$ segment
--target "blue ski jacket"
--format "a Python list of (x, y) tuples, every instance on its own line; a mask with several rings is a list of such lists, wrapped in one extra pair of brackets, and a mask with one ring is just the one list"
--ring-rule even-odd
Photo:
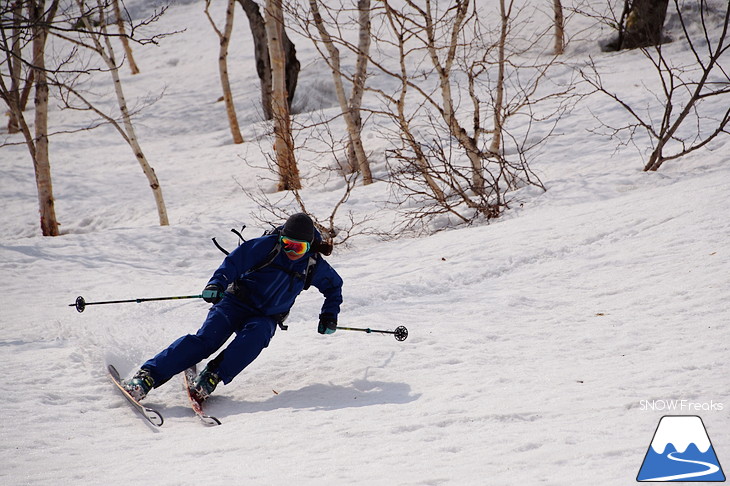
[[(339, 313), (342, 300), (342, 279), (320, 254), (311, 250), (302, 257), (292, 262), (283, 250), (279, 251), (271, 263), (255, 271), (250, 270), (265, 261), (278, 243), (278, 234), (273, 234), (245, 241), (228, 255), (209, 281), (208, 284), (216, 284), (226, 289), (226, 298), (237, 298), (261, 314), (269, 316), (287, 313), (305, 286), (307, 280), (323, 294), (325, 299), (321, 309), (321, 314), (328, 314), (336, 318)], [(321, 241), (321, 237), (318, 233), (314, 236), (316, 241)], [(307, 279), (307, 272), (312, 273)]]

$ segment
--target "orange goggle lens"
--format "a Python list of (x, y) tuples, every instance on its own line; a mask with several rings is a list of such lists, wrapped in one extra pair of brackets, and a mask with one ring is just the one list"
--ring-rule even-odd
[(298, 240), (286, 237), (287, 236), (280, 236), (280, 241), (285, 252), (298, 255), (304, 255), (308, 251), (310, 247), (310, 243), (306, 241)]

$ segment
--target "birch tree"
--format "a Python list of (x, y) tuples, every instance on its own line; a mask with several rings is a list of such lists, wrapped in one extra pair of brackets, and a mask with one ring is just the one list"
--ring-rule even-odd
[[(515, 8), (512, 0), (498, 0), (496, 16), (482, 4), (464, 0), (445, 2), (406, 0), (401, 2), (381, 0), (382, 13), (373, 52), (387, 52), (389, 56), (371, 57), (369, 61), (381, 74), (397, 79), (399, 90), (369, 89), (379, 95), (386, 109), (372, 112), (377, 116), (390, 117), (397, 126), (397, 132), (385, 128), (384, 135), (393, 141), (393, 148), (386, 152), (395, 194), (408, 216), (407, 228), (430, 231), (429, 223), (439, 219), (441, 225), (462, 224), (499, 217), (510, 205), (510, 192), (526, 185), (544, 186), (530, 169), (529, 162), (538, 147), (548, 140), (556, 124), (573, 101), (571, 84), (551, 86), (549, 72), (556, 58), (535, 56), (530, 49), (543, 54), (542, 41), (547, 31), (530, 33), (519, 24), (522, 18), (530, 18), (531, 14)], [(543, 116), (536, 116), (538, 104), (545, 105)], [(509, 125), (518, 116), (525, 121)], [(515, 32), (530, 34), (517, 39)]]
[(350, 143), (349, 148), (352, 153), (349, 157), (351, 166), (359, 170), (364, 185), (372, 184), (373, 180), (369, 161), (364, 149), (361, 137), (362, 124), (360, 111), (365, 84), (367, 65), (370, 47), (370, 0), (358, 0), (357, 5), (359, 30), (355, 71), (350, 77), (352, 84), (349, 100), (346, 94), (343, 79), (345, 75), (341, 67), (340, 52), (326, 26), (320, 11), (320, 2), (316, 0), (308, 0), (313, 20), (319, 35), (319, 40), (324, 46), (326, 52), (322, 53), (331, 69), (337, 98), (347, 129)]
[(234, 143), (239, 144), (245, 142), (241, 134), (234, 103), (229, 80), (227, 59), (228, 55), (228, 48), (233, 28), (234, 12), (234, 5), (236, 0), (228, 0), (227, 3), (225, 25), (223, 31), (219, 30), (209, 11), (211, 0), (206, 0), (205, 13), (211, 25), (219, 38), (219, 53), (218, 58), (219, 72), (223, 93), (223, 97), (226, 108), (227, 117), (229, 122), (229, 126)]
[[(657, 171), (666, 161), (678, 159), (705, 147), (718, 137), (730, 134), (730, 108), (723, 108), (718, 115), (713, 115), (716, 106), (730, 107), (730, 68), (727, 55), (730, 50), (730, 2), (722, 10), (712, 11), (704, 0), (698, 0), (689, 4), (673, 0), (673, 6), (679, 22), (681, 38), (673, 42), (683, 42), (694, 60), (688, 64), (672, 57), (661, 44), (641, 49), (647, 61), (645, 86), (649, 86), (649, 73), (653, 78), (655, 88), (647, 88), (642, 102), (629, 102), (624, 94), (616, 92), (604, 83), (599, 71), (593, 63), (580, 74), (596, 91), (623, 108), (627, 117), (625, 124), (617, 126), (601, 123), (611, 137), (620, 139), (622, 144), (630, 143), (649, 155), (644, 165), (644, 171)], [(648, 142), (640, 137), (642, 133), (646, 135)]]
[[(132, 122), (132, 118), (125, 97), (119, 71), (119, 67), (107, 28), (105, 6), (101, 0), (97, 0), (94, 10), (99, 17), (99, 27), (92, 26), (88, 14), (82, 17), (86, 32), (92, 44), (84, 44), (99, 55), (107, 67), (112, 78), (114, 89), (121, 118), (121, 124), (111, 117), (103, 113), (86, 100), (80, 93), (75, 92), (76, 96), (90, 108), (112, 124), (132, 149), (134, 155), (147, 179), (156, 203), (160, 226), (168, 226), (169, 222), (162, 192), (159, 182), (154, 170), (149, 163), (140, 145)], [(86, 11), (86, 6), (84, 0), (76, 0), (80, 11)]]
[[(3, 14), (2, 43), (3, 58), (0, 79), (0, 95), (10, 109), (13, 117), (23, 135), (33, 163), (38, 199), (41, 231), (44, 236), (58, 236), (59, 227), (55, 212), (55, 201), (53, 192), (49, 151), (48, 128), (48, 112), (49, 90), (45, 53), (46, 43), (55, 17), (59, 7), (59, 0), (54, 0), (48, 4), (43, 0), (27, 0), (3, 7), (3, 13), (8, 6), (13, 19), (9, 29), (5, 27), (6, 18)], [(24, 62), (29, 64), (34, 81), (35, 94), (34, 133), (30, 130), (22, 109), (24, 104), (21, 100), (19, 77)], [(23, 38), (30, 38), (32, 53), (30, 62), (21, 55), (21, 43)], [(10, 87), (6, 84), (6, 79), (11, 79)], [(27, 12), (27, 17), (23, 18), (23, 11)]]
[(274, 129), (274, 147), (276, 160), (279, 172), (278, 191), (300, 189), (301, 185), (298, 168), (295, 160), (293, 135), (291, 129), (291, 122), (286, 84), (286, 63), (282, 37), (283, 21), (282, 0), (267, 0), (265, 15), (266, 32), (271, 66), (272, 82), (272, 109)]
[[(82, 0), (64, 3), (59, 0), (17, 0), (11, 4), (0, 4), (2, 13), (0, 35), (0, 96), (9, 106), (25, 139), (35, 168), (41, 217), (41, 229), (44, 235), (58, 235), (58, 229), (51, 180), (49, 148), (48, 105), (51, 92), (62, 109), (75, 109), (90, 110), (114, 126), (123, 136), (133, 150), (148, 179), (157, 203), (160, 223), (166, 225), (168, 220), (158, 180), (140, 148), (131, 120), (132, 115), (126, 104), (119, 74), (120, 63), (116, 60), (110, 39), (119, 39), (120, 34), (108, 32), (106, 9), (113, 8), (110, 0), (98, 1), (89, 6)], [(120, 112), (119, 118), (111, 116), (96, 107), (78, 87), (79, 81), (97, 70), (89, 66), (87, 60), (79, 56), (78, 46), (86, 47), (98, 52), (111, 75)], [(59, 42), (72, 44), (72, 48), (55, 50), (64, 53), (64, 57), (51, 57), (53, 65), (49, 66), (44, 53), (46, 41), (51, 34)], [(32, 124), (26, 120), (23, 111), (30, 81), (35, 85), (35, 118)], [(131, 40), (142, 43), (156, 43), (158, 39), (171, 34), (158, 34), (146, 39), (133, 39), (132, 35), (123, 34)], [(140, 22), (135, 26), (145, 25), (156, 21), (166, 10), (162, 9), (149, 18)], [(96, 120), (72, 130), (85, 131), (101, 125)], [(19, 91), (24, 82), (26, 87)], [(71, 103), (72, 99), (81, 105)]]

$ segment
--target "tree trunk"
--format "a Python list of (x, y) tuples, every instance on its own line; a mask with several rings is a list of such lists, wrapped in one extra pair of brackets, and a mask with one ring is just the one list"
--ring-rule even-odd
[[(272, 88), (271, 79), (271, 67), (265, 22), (260, 12), (259, 5), (253, 0), (238, 0), (247, 16), (253, 39), (257, 73), (261, 81), (261, 87), (262, 107), (265, 119), (269, 120), (273, 118), (271, 99)], [(286, 70), (287, 100), (290, 109), (297, 84), (300, 64), (296, 56), (296, 50), (294, 45), (287, 36), (286, 31), (282, 28), (284, 43), (284, 49), (286, 53)]]
[(282, 38), (283, 24), (282, 0), (267, 0), (265, 15), (267, 39), (271, 67), (272, 89), (272, 109), (275, 141), (274, 146), (279, 173), (278, 191), (291, 190), (302, 188), (294, 155), (294, 145), (291, 130), (291, 123), (287, 97), (285, 73), (285, 55)]
[[(169, 221), (160, 185), (154, 170), (150, 165), (139, 144), (131, 119), (122, 88), (118, 70), (112, 59), (108, 64), (113, 78), (115, 90), (120, 110), (122, 114), (125, 130), (128, 138), (128, 142), (147, 179), (155, 200), (158, 212), (159, 224), (162, 226), (169, 226)], [(108, 36), (105, 36), (105, 40), (110, 53), (112, 48)]]
[(54, 1), (46, 13), (45, 0), (31, 2), (30, 6), (32, 27), (33, 66), (35, 81), (35, 132), (33, 158), (39, 205), (41, 230), (44, 236), (57, 236), (59, 232), (58, 224), (55, 213), (55, 204), (53, 195), (49, 153), (47, 124), (48, 114), (48, 88), (45, 64), (45, 48), (48, 32), (48, 26), (55, 15), (59, 0)]
[[(410, 126), (410, 117), (406, 115), (406, 102), (409, 86), (409, 77), (407, 61), (406, 35), (402, 32), (396, 32), (396, 44), (398, 51), (399, 72), (395, 76), (400, 83), (398, 97), (392, 96), (396, 109), (394, 116), (398, 123), (402, 141), (405, 146), (413, 152), (412, 162), (418, 174), (423, 177), (425, 183), (432, 193), (432, 197), (440, 204), (446, 204), (446, 196), (436, 180), (432, 177), (428, 159), (424, 153), (422, 144), (416, 139)], [(399, 12), (384, 1), (385, 13), (391, 26), (400, 25)]]
[(113, 10), (116, 17), (116, 21), (120, 36), (121, 42), (130, 66), (131, 74), (136, 76), (140, 71), (134, 59), (133, 55), (124, 27), (124, 23), (119, 5), (119, 0), (113, 0)]
[(623, 31), (619, 38), (618, 46), (618, 50), (645, 47), (662, 44), (662, 37), (663, 27), (668, 6), (668, 0), (634, 0), (627, 3), (628, 13)]
[(565, 44), (564, 31), (564, 15), (561, 0), (553, 0), (554, 16), (554, 55), (560, 55), (564, 53)]
[[(140, 146), (133, 126), (120, 79), (118, 66), (115, 59), (114, 52), (106, 27), (101, 0), (97, 0), (100, 14), (100, 26), (101, 32), (94, 32), (89, 20), (84, 17), (83, 21), (94, 43), (97, 52), (105, 62), (112, 76), (116, 96), (125, 129), (120, 131), (131, 148), (147, 179), (154, 196), (157, 208), (160, 226), (168, 226), (169, 222), (160, 184), (153, 169), (148, 162)], [(103, 46), (99, 37), (103, 37), (104, 43)]]
[[(360, 0), (359, 4), (360, 12), (360, 50), (358, 57), (357, 72), (350, 101), (347, 101), (342, 76), (339, 51), (335, 45), (325, 26), (319, 11), (317, 0), (309, 0), (315, 24), (328, 53), (335, 89), (342, 114), (346, 124), (350, 141), (349, 147), (352, 151), (356, 161), (355, 165), (359, 170), (363, 178), (363, 184), (367, 185), (373, 182), (368, 160), (364, 150), (360, 134), (361, 130), (360, 105), (364, 83), (366, 64), (367, 49), (369, 49), (369, 0)], [(363, 41), (363, 37), (367, 37), (367, 41)]]
[(25, 84), (20, 97), (19, 105), (20, 111), (25, 111), (30, 94), (31, 91), (34, 85), (34, 71), (29, 69), (27, 81), (26, 79)]
[(505, 0), (500, 0), (500, 9), (501, 29), (497, 47), (498, 51), (498, 71), (495, 91), (494, 96), (493, 119), (494, 129), (491, 144), (489, 149), (491, 153), (496, 154), (501, 153), (504, 117), (504, 94), (505, 64), (506, 60), (505, 53), (505, 46), (509, 21), (505, 5)]
[(10, 78), (11, 86), (8, 95), (10, 99), (8, 102), (9, 108), (8, 133), (12, 134), (20, 132), (20, 122), (14, 108), (24, 111), (20, 106), (21, 93), (20, 92), (22, 69), (22, 56), (20, 39), (21, 33), (22, 11), (22, 6), (20, 2), (16, 2), (12, 7), (12, 34), (11, 48), (12, 56), (8, 56)]
[(288, 36), (282, 20), (281, 29), (285, 59), (285, 80), (287, 92), (287, 104), (290, 111), (296, 90), (300, 68), (300, 64), (297, 58), (295, 45), (291, 41)]
[(234, 15), (234, 4), (235, 0), (228, 0), (226, 14), (225, 26), (223, 33), (218, 29), (209, 12), (209, 8), (211, 0), (206, 0), (205, 14), (219, 38), (219, 72), (229, 125), (234, 144), (239, 144), (245, 142), (241, 134), (230, 85), (227, 62), (228, 48), (232, 32)]
[(363, 176), (363, 184), (367, 185), (373, 182), (369, 161), (364, 151), (361, 137), (362, 125), (361, 112), (362, 100), (364, 93), (371, 39), (371, 0), (358, 0), (358, 20), (359, 28), (358, 53), (353, 80), (353, 85), (349, 105), (352, 113), (355, 137), (351, 139), (351, 145), (360, 171)]
[(438, 74), (443, 105), (441, 113), (451, 135), (459, 141), (460, 145), (464, 148), (472, 169), (471, 185), (474, 192), (480, 195), (484, 194), (486, 184), (483, 173), (482, 160), (475, 138), (470, 136), (459, 123), (457, 118), (454, 100), (451, 88), (451, 73), (459, 42), (458, 38), (469, 8), (469, 1), (464, 1), (457, 6), (449, 41), (447, 53), (443, 63), (440, 61), (437, 44), (435, 27), (430, 10), (424, 10), (426, 23), (427, 47), (433, 66)]
[(235, 144), (243, 143), (244, 139), (241, 135), (230, 86), (227, 63), (228, 47), (233, 27), (234, 9), (234, 0), (228, 0), (225, 29), (220, 43), (219, 62), (219, 69), (222, 86), (231, 133)]

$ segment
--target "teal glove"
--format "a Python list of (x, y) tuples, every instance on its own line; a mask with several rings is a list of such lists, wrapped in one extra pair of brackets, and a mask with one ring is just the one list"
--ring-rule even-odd
[(222, 298), (224, 294), (224, 289), (220, 285), (216, 284), (208, 284), (202, 292), (201, 296), (206, 302), (214, 304), (218, 303)]
[(319, 316), (318, 333), (323, 334), (332, 334), (336, 332), (337, 326), (337, 319), (330, 314), (323, 314)]

